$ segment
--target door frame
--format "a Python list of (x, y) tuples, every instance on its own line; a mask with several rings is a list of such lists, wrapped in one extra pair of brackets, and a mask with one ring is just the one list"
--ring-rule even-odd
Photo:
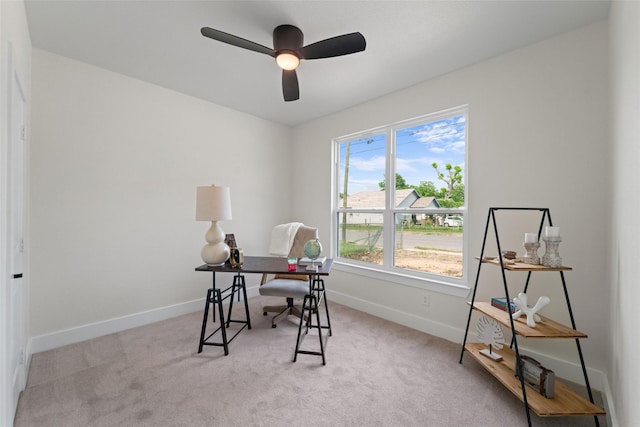
[[(0, 99), (0, 119), (2, 123), (0, 139), (0, 224), (0, 314), (0, 351), (2, 363), (0, 365), (0, 408), (2, 415), (0, 424), (12, 426), (20, 392), (25, 388), (28, 369), (27, 344), (27, 308), (28, 294), (23, 274), (25, 253), (21, 250), (20, 261), (16, 264), (14, 252), (16, 247), (24, 247), (26, 227), (27, 171), (27, 141), (26, 137), (28, 102), (20, 74), (15, 64), (12, 45), (10, 41), (2, 52), (6, 66), (1, 84), (5, 95)], [(21, 192), (18, 196), (19, 209), (14, 210), (16, 192)], [(21, 236), (22, 243), (14, 243), (14, 236)], [(13, 226), (21, 227), (20, 232), (15, 235)], [(22, 267), (20, 272), (14, 271), (19, 263)], [(16, 212), (21, 216), (15, 221)], [(18, 189), (14, 188), (17, 180)]]

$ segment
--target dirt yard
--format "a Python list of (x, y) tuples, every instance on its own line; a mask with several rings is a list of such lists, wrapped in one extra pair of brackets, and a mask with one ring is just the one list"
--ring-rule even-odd
[[(396, 250), (396, 266), (398, 267), (428, 272), (455, 277), (462, 277), (462, 254), (438, 251), (422, 250)], [(360, 260), (380, 264), (382, 263), (382, 251), (376, 251), (364, 255), (359, 258)]]

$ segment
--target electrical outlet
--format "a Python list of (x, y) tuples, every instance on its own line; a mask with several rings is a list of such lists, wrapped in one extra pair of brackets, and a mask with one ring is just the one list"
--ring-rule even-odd
[(428, 307), (430, 304), (430, 296), (428, 295), (424, 295), (423, 297), (423, 301), (422, 303), (424, 307)]

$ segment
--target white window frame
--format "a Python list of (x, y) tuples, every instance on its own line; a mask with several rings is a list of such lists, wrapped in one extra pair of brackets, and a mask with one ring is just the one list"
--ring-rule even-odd
[[(432, 213), (445, 214), (461, 214), (465, 220), (468, 225), (468, 183), (469, 167), (468, 156), (469, 110), (467, 104), (445, 110), (355, 133), (338, 137), (332, 140), (332, 189), (331, 250), (334, 261), (334, 269), (375, 279), (389, 281), (403, 285), (465, 298), (470, 292), (468, 277), (469, 254), (468, 247), (469, 232), (465, 230), (463, 234), (463, 276), (459, 278), (431, 273), (398, 268), (393, 266), (395, 239), (395, 227), (386, 226), (394, 223), (394, 214), (406, 212), (406, 208), (395, 208), (395, 174), (395, 140), (396, 130), (459, 115), (465, 115), (465, 172), (462, 177), (465, 190), (465, 207), (450, 209), (410, 209), (412, 214)], [(384, 254), (383, 266), (337, 256), (337, 246), (339, 242), (338, 218), (344, 211), (340, 205), (340, 149), (340, 144), (352, 140), (364, 137), (386, 133), (387, 140), (385, 168), (386, 188), (392, 191), (385, 191), (385, 209), (348, 209), (353, 213), (363, 212), (370, 213), (383, 213), (385, 226), (383, 230)]]

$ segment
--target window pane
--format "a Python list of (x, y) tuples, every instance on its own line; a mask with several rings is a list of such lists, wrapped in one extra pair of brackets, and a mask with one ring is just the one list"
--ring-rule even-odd
[(340, 154), (339, 171), (339, 180), (340, 208), (363, 209), (378, 208), (385, 209), (385, 195), (384, 188), (379, 185), (384, 182), (384, 177), (386, 165), (386, 135), (383, 133), (341, 143), (339, 147)]
[(383, 215), (375, 213), (356, 213), (346, 212), (338, 214), (339, 234), (338, 256), (340, 257), (382, 265), (383, 263)]
[(465, 279), (463, 245), (465, 240), (463, 215), (467, 213), (465, 198), (466, 160), (466, 122), (468, 111), (466, 105), (335, 139), (333, 163), (334, 207), (334, 231), (337, 235), (334, 255), (347, 265), (360, 266), (367, 264), (375, 271), (379, 265), (385, 272), (398, 273), (405, 277), (427, 280), (434, 274), (458, 284), (460, 279)]
[(464, 191), (463, 178), (465, 162), (465, 115), (457, 116), (417, 125), (397, 130), (395, 134), (396, 140), (396, 157), (395, 161), (396, 179), (396, 190), (395, 207), (421, 208), (458, 207), (464, 206)]
[(425, 272), (452, 277), (463, 277), (463, 215), (419, 215), (411, 217), (404, 214), (397, 214), (396, 219), (394, 262), (395, 267)]

